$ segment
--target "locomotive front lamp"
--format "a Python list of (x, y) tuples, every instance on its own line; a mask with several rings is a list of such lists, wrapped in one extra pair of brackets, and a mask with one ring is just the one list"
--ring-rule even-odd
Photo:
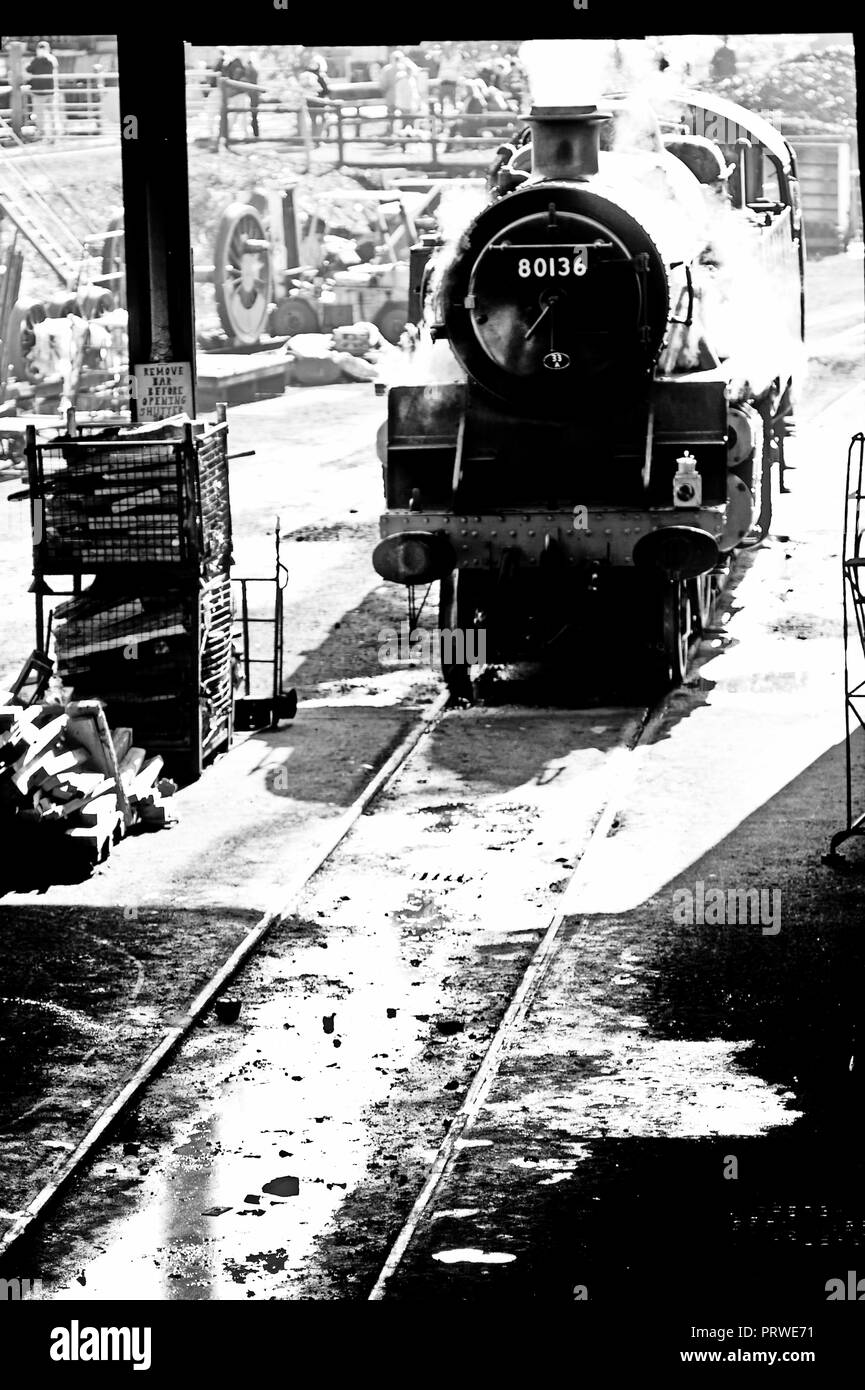
[(697, 469), (696, 459), (687, 449), (682, 457), (677, 458), (677, 470), (673, 483), (673, 501), (675, 506), (684, 507), (699, 507), (702, 500), (702, 481)]
[(667, 574), (681, 579), (697, 577), (710, 571), (718, 564), (720, 553), (718, 544), (713, 536), (701, 528), (676, 524), (661, 526), (640, 537), (633, 548), (633, 561), (636, 566), (663, 571)]
[(375, 570), (383, 579), (407, 585), (427, 584), (449, 572), (456, 566), (456, 557), (448, 538), (442, 533), (418, 531), (405, 531), (382, 540), (375, 548), (372, 559)]

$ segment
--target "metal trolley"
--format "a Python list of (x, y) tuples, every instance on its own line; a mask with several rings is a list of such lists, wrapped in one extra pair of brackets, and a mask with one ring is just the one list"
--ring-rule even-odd
[[(38, 444), (34, 428), (28, 429), (27, 456), (32, 527), (37, 651), (46, 651), (46, 605), (50, 610), (58, 675), (76, 699), (97, 697), (103, 701), (111, 724), (131, 726), (140, 742), (165, 757), (166, 767), (185, 781), (198, 778), (207, 759), (230, 745), (233, 731), (230, 578), (232, 536), (228, 483), (227, 422), (222, 408), (215, 424), (166, 422), (147, 427), (76, 426), (72, 414), (66, 434)], [(54, 576), (67, 578), (67, 588), (57, 589)]]
[[(288, 579), (288, 570), (281, 558), (281, 534), (280, 519), (277, 515), (274, 530), (275, 557), (273, 577), (232, 577), (235, 602), (233, 612), (232, 645), (235, 691), (234, 712), (236, 730), (277, 729), (281, 720), (294, 718), (297, 708), (297, 697), (294, 689), (287, 692), (283, 690), (284, 661), (284, 592)], [(253, 616), (250, 612), (249, 585), (272, 585), (274, 593), (273, 616)], [(254, 656), (250, 630), (253, 625), (272, 626), (272, 653), (268, 656)], [(272, 690), (268, 698), (253, 695), (252, 665), (266, 665), (272, 667)], [(241, 695), (237, 693), (241, 686), (243, 691)], [(236, 608), (239, 599), (239, 616)]]

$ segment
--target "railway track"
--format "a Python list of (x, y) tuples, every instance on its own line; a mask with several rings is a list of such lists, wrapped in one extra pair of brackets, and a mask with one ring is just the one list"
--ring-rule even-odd
[[(182, 1015), (165, 1032), (94, 1121), (71, 1154), (0, 1240), (0, 1262), (24, 1237), (32, 1234), (75, 1179), (82, 1175), (123, 1118), (139, 1103), (151, 1082), (165, 1069), (199, 1022), (276, 925), (292, 916), (315, 876), (333, 862), (341, 845), (360, 819), (389, 788), (424, 740), (445, 721), (459, 720), (464, 712), (448, 707), (448, 691), (444, 691), (420, 717), (345, 812), (335, 820), (325, 841), (295, 874), (278, 901), (268, 908), (206, 983)], [(367, 1296), (370, 1301), (382, 1301), (416, 1231), (448, 1175), (460, 1144), (484, 1103), (503, 1058), (516, 1037), (552, 959), (565, 919), (579, 909), (580, 885), (590, 868), (596, 849), (606, 838), (625, 801), (634, 754), (663, 716), (666, 697), (657, 703), (632, 709), (620, 743), (608, 756), (601, 785), (595, 788), (587, 836), (583, 827), (582, 843), (574, 846), (575, 868), (548, 899), (546, 923), (483, 1054), (458, 1110), (452, 1117), (420, 1191), (387, 1254)]]
[[(380, 1246), (388, 1252), (367, 1285), (366, 1297), (373, 1301), (384, 1299), (416, 1232), (452, 1171), (454, 1157), (483, 1104), (544, 978), (566, 917), (579, 911), (581, 885), (600, 846), (604, 844), (620, 810), (627, 804), (629, 775), (635, 764), (634, 754), (650, 737), (668, 702), (629, 711), (630, 719), (606, 761), (601, 784), (594, 787), (590, 825), (574, 849), (578, 860), (563, 889), (560, 885), (555, 900), (548, 898), (545, 925), (530, 956), (510, 990), (510, 996), (477, 1065), (458, 1109), (453, 1113), (407, 1216), (403, 1215), (396, 1235)], [(325, 844), (297, 872), (278, 902), (268, 909), (202, 989), (180, 1019), (175, 1021), (92, 1124), (74, 1151), (6, 1233), (0, 1245), (1, 1258), (26, 1235), (33, 1233), (73, 1180), (82, 1175), (120, 1120), (140, 1101), (147, 1087), (167, 1065), (215, 1000), (276, 925), (292, 915), (318, 872), (331, 866), (350, 831), (383, 795), (392, 792), (392, 784), (433, 731), (465, 721), (463, 711), (447, 711), (445, 693), (421, 716), (356, 799), (333, 824)], [(841, 405), (859, 389), (854, 387), (839, 400)]]
[[(26, 1236), (33, 1236), (73, 1181), (83, 1175), (123, 1119), (141, 1101), (147, 1088), (172, 1060), (207, 1011), (274, 928), (293, 914), (315, 875), (333, 863), (339, 849), (356, 823), (389, 788), (424, 740), (444, 722), (461, 720), (463, 711), (448, 709), (445, 691), (417, 721), (359, 795), (333, 825), (325, 844), (299, 869), (281, 897), (250, 930), (197, 995), (183, 1015), (175, 1020), (90, 1126), (84, 1137), (51, 1179), (21, 1213), (0, 1242), (0, 1261)], [(448, 1171), (461, 1140), (486, 1096), (500, 1063), (516, 1035), (554, 953), (561, 928), (579, 890), (580, 879), (594, 847), (605, 839), (625, 795), (632, 755), (654, 725), (651, 707), (629, 710), (622, 743), (609, 753), (601, 784), (594, 788), (591, 811), (582, 821), (582, 844), (572, 848), (577, 864), (566, 884), (558, 882), (555, 897), (548, 895), (545, 926), (485, 1050), (460, 1107), (453, 1116), (424, 1184), (388, 1253), (367, 1297), (382, 1300), (419, 1223)]]
[[(515, 1038), (537, 992), (552, 957), (566, 918), (578, 909), (580, 884), (586, 874), (595, 846), (607, 838), (626, 790), (630, 757), (653, 727), (653, 709), (647, 706), (641, 711), (628, 741), (612, 753), (605, 780), (606, 784), (591, 831), (565, 889), (500, 1021), (457, 1113), (451, 1120), (427, 1179), (388, 1254), (368, 1296), (368, 1301), (382, 1301), (421, 1221), (433, 1202), (456, 1156), (461, 1141), (486, 1100), (501, 1060)], [(662, 701), (654, 713), (657, 720), (663, 707)]]
[(56, 1201), (71, 1181), (81, 1173), (117, 1122), (140, 1098), (147, 1085), (166, 1064), (210, 1006), (257, 948), (274, 925), (290, 913), (309, 881), (332, 856), (360, 816), (393, 778), (422, 738), (434, 728), (446, 711), (448, 696), (446, 690), (411, 729), (343, 815), (336, 819), (325, 843), (295, 877), (281, 902), (268, 909), (201, 989), (184, 1014), (164, 1034), (97, 1118), (59, 1171), (28, 1205), (0, 1240), (0, 1260), (25, 1236)]

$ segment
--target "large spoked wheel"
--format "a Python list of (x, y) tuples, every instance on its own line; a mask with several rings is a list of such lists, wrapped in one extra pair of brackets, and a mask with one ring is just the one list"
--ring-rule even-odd
[(32, 372), (32, 364), (29, 355), (34, 343), (33, 325), (45, 319), (46, 315), (44, 303), (22, 299), (16, 302), (10, 312), (7, 324), (7, 366), (12, 368), (14, 380), (22, 383), (38, 381), (38, 376)]
[(663, 590), (662, 603), (662, 646), (661, 651), (664, 679), (670, 687), (679, 684), (687, 674), (690, 644), (693, 636), (693, 615), (689, 582), (670, 579)]
[(216, 302), (221, 323), (226, 334), (240, 344), (254, 345), (266, 330), (270, 311), (271, 289), (271, 249), (259, 212), (249, 204), (233, 203), (223, 213), (217, 232), (214, 257)]
[(715, 582), (712, 573), (708, 572), (689, 581), (691, 591), (690, 600), (696, 633), (702, 635), (710, 625), (715, 599)]
[(389, 303), (379, 312), (374, 321), (375, 325), (387, 342), (393, 345), (397, 345), (404, 330), (408, 319), (408, 307), (406, 303)]
[[(465, 632), (470, 621), (473, 625), (473, 612), (469, 613), (468, 582), (464, 574), (458, 570), (453, 570), (442, 577), (440, 581), (439, 614), (440, 644), (440, 658), (442, 675), (451, 697), (451, 703), (471, 703), (474, 699), (470, 668), (465, 659)], [(462, 634), (461, 642), (447, 634)], [(454, 659), (461, 654), (462, 660)]]
[(278, 302), (270, 317), (270, 330), (274, 335), (292, 337), (299, 334), (316, 333), (320, 331), (319, 319), (314, 307), (308, 300), (300, 296), (288, 296)]
[(760, 509), (757, 525), (762, 537), (768, 536), (773, 518), (773, 507), (776, 490), (775, 475), (778, 465), (775, 437), (773, 433), (771, 421), (766, 406), (759, 408), (763, 423), (763, 442), (760, 499)]
[(776, 437), (776, 442), (778, 453), (778, 490), (780, 494), (788, 494), (791, 490), (787, 484), (786, 477), (787, 472), (792, 470), (788, 464), (786, 458), (786, 450), (785, 446), (786, 436), (781, 430)]

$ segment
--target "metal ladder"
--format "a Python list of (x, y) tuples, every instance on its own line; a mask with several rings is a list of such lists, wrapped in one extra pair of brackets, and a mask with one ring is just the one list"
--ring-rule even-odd
[[(17, 166), (18, 161), (13, 151), (0, 147), (0, 207), (65, 286), (71, 289), (77, 284), (82, 263), (88, 253), (85, 244), (73, 230), (68, 220), (64, 220)], [(15, 148), (27, 148), (14, 133), (6, 119), (0, 116), (0, 133), (14, 138)], [(63, 194), (58, 195), (80, 219), (81, 214)], [(27, 156), (28, 172), (37, 161), (35, 156)]]

